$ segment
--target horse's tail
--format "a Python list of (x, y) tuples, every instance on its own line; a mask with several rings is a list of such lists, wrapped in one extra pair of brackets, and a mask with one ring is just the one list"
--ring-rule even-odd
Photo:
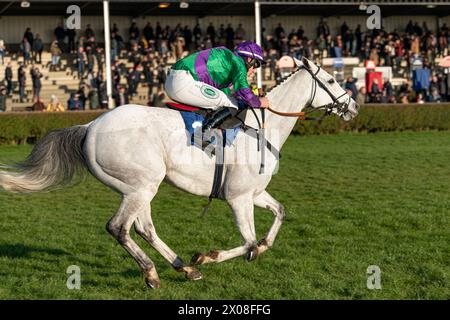
[(67, 185), (76, 173), (82, 172), (85, 167), (85, 160), (83, 154), (83, 147), (88, 125), (82, 126), (75, 126), (50, 132), (37, 142), (27, 159), (21, 163), (8, 166), (0, 166), (0, 189), (11, 192), (25, 193), (45, 190), (56, 186)]

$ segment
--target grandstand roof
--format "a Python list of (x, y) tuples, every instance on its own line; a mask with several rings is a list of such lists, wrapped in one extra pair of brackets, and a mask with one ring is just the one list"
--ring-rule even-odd
[[(273, 15), (318, 15), (325, 16), (348, 15), (358, 15), (367, 14), (358, 8), (362, 1), (366, 4), (377, 4), (382, 6), (382, 16), (401, 15), (423, 15), (446, 16), (450, 15), (450, 1), (446, 0), (328, 0), (261, 0), (262, 17)], [(207, 0), (184, 0), (189, 3), (189, 8), (185, 9), (180, 8), (178, 0), (167, 0), (163, 1), (149, 0), (110, 0), (110, 15), (150, 16), (165, 15), (192, 15), (196, 16), (215, 15), (254, 15), (254, 9), (253, 0), (221, 0), (217, 1)], [(22, 8), (19, 0), (0, 0), (0, 15), (59, 15), (64, 16), (68, 2), (63, 0), (28, 0), (32, 5), (28, 8)], [(70, 4), (76, 4), (80, 6), (83, 15), (102, 15), (102, 1), (70, 1)], [(171, 3), (168, 8), (158, 8), (161, 2)]]

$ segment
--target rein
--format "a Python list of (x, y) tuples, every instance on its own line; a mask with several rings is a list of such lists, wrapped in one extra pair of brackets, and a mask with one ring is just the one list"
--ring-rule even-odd
[(281, 116), (290, 117), (298, 117), (300, 121), (301, 120), (306, 120), (305, 117), (306, 112), (284, 112), (278, 111), (270, 107), (266, 108), (273, 113)]

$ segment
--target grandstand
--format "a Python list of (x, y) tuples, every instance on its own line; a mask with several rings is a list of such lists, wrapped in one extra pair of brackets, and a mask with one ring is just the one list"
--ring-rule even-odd
[[(77, 71), (76, 60), (69, 55), (65, 55), (60, 61), (59, 67), (59, 71), (50, 71), (51, 59), (51, 54), (48, 52), (43, 52), (42, 57), (42, 64), (36, 64), (43, 75), (42, 82), (41, 98), (47, 104), (50, 100), (52, 95), (56, 96), (60, 102), (66, 105), (68, 99), (71, 93), (76, 93), (79, 89), (80, 81), (77, 76)], [(31, 64), (25, 67), (27, 78), (25, 90), (26, 97), (24, 102), (20, 102), (17, 79), (17, 73), (16, 71), (19, 67), (19, 62), (23, 60), (16, 54), (5, 57), (5, 63), (0, 66), (0, 80), (5, 73), (6, 64), (11, 61), (11, 66), (14, 71), (13, 76), (13, 94), (7, 107), (7, 111), (32, 111), (32, 102), (33, 91), (32, 83), (30, 79), (30, 74)], [(140, 86), (135, 101), (140, 104), (147, 104), (148, 100), (147, 88)], [(133, 63), (129, 62), (124, 58), (117, 60), (128, 68), (133, 67)], [(98, 64), (94, 64), (94, 73), (98, 72)], [(120, 83), (126, 86), (126, 79), (122, 78)], [(168, 62), (172, 63), (176, 60), (171, 60)]]
[[(366, 32), (366, 21), (368, 14), (363, 9), (371, 4), (377, 4), (381, 7), (383, 30), (390, 32), (397, 30), (403, 32), (409, 20), (426, 25), (430, 32), (437, 36), (443, 25), (450, 26), (450, 6), (448, 1), (438, 0), (432, 1), (412, 0), (390, 1), (385, 0), (377, 1), (338, 1), (328, 0), (313, 1), (305, 0), (287, 1), (268, 0), (261, 2), (262, 29), (264, 38), (275, 34), (280, 22), (287, 35), (302, 28), (305, 39), (316, 41), (318, 24), (324, 18), (333, 37), (339, 34), (344, 21), (352, 31), (360, 24), (362, 32)], [(6, 62), (11, 62), (13, 71), (14, 92), (7, 104), (8, 110), (19, 111), (30, 109), (32, 102), (32, 87), (29, 64), (26, 68), (27, 81), (25, 102), (19, 102), (17, 79), (17, 70), (23, 58), (20, 52), (20, 44), (23, 38), (25, 29), (29, 27), (34, 34), (40, 33), (45, 49), (42, 56), (42, 64), (37, 65), (43, 75), (41, 97), (47, 104), (52, 93), (65, 105), (71, 93), (77, 92), (80, 84), (77, 73), (77, 54), (62, 53), (58, 71), (50, 71), (51, 55), (48, 51), (50, 44), (55, 38), (54, 30), (57, 24), (65, 22), (67, 2), (61, 1), (30, 1), (30, 6), (25, 8), (21, 5), (22, 1), (8, 1), (0, 0), (0, 39), (5, 42), (8, 53), (5, 58), (5, 64), (0, 64), (0, 79), (3, 79)], [(203, 31), (204, 45), (208, 45), (205, 36), (208, 26), (213, 25), (218, 34), (221, 25), (231, 25), (235, 30), (241, 24), (243, 32), (242, 39), (251, 40), (255, 39), (254, 1), (250, 0), (211, 1), (201, 0), (187, 0), (188, 8), (181, 8), (178, 1), (165, 1), (163, 6), (161, 1), (119, 1), (110, 0), (111, 25), (115, 23), (127, 45), (129, 41), (128, 31), (133, 21), (141, 32), (149, 21), (155, 29), (157, 21), (162, 27), (169, 26), (171, 31), (180, 26), (188, 26), (192, 31), (197, 24)], [(103, 46), (104, 41), (103, 18), (103, 10), (101, 1), (75, 1), (70, 3), (80, 6), (81, 12), (81, 30), (77, 30), (77, 37), (84, 32), (87, 25), (91, 26), (98, 46)], [(331, 72), (345, 79), (351, 75), (359, 74), (356, 68), (364, 68), (364, 59), (358, 56), (344, 56), (342, 60), (344, 65), (341, 69), (335, 67), (335, 57), (321, 56), (315, 59)], [(143, 79), (133, 99), (136, 103), (147, 104), (149, 95)], [(128, 70), (136, 65), (127, 56), (128, 45), (116, 63)], [(166, 70), (177, 58), (170, 43), (167, 47), (167, 56), (163, 61)], [(399, 86), (409, 80), (404, 74), (393, 74), (390, 80), (394, 86)], [(273, 78), (269, 79), (270, 69), (266, 67), (264, 85), (271, 87), (275, 82)], [(432, 68), (442, 59), (444, 50), (433, 57)], [(120, 84), (127, 86), (126, 74), (122, 74)], [(198, 48), (185, 48), (183, 55)], [(93, 68), (94, 75), (99, 70), (96, 62)], [(364, 84), (359, 82), (358, 89)], [(279, 49), (278, 59), (282, 54)], [(65, 37), (65, 47), (68, 41)], [(292, 54), (291, 50), (285, 54)]]

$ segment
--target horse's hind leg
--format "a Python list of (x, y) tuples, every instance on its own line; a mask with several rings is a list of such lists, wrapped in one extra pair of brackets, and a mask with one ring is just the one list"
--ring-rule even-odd
[(154, 263), (134, 241), (130, 236), (129, 231), (137, 216), (144, 211), (148, 212), (150, 199), (146, 193), (134, 192), (136, 193), (127, 194), (123, 195), (122, 203), (118, 211), (107, 224), (107, 229), (112, 235), (136, 261), (144, 274), (147, 285), (153, 288), (157, 288), (160, 287), (160, 282)]
[(214, 262), (222, 262), (243, 255), (248, 254), (248, 259), (250, 259), (256, 245), (256, 236), (254, 222), (254, 211), (253, 200), (251, 197), (246, 196), (227, 201), (232, 208), (235, 219), (235, 222), (244, 240), (244, 245), (229, 250), (219, 251), (211, 251), (207, 254), (198, 253), (194, 255), (191, 261), (194, 264), (202, 264)]
[(151, 218), (150, 204), (146, 210), (140, 211), (138, 216), (135, 222), (135, 229), (138, 234), (143, 238), (156, 250), (173, 266), (175, 270), (186, 273), (186, 278), (192, 280), (199, 280), (202, 278), (202, 274), (198, 270), (191, 266), (186, 265), (177, 254), (172, 251), (159, 237), (157, 234)]

